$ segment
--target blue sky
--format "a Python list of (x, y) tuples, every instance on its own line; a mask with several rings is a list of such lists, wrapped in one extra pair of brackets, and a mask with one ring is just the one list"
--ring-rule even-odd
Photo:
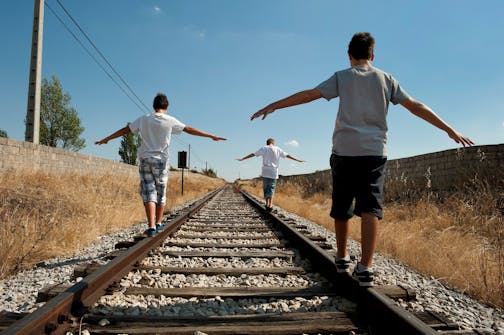
[[(254, 158), (241, 162), (234, 160), (258, 149), (270, 136), (286, 151), (308, 162), (302, 164), (288, 160), (281, 161), (280, 173), (285, 175), (307, 173), (328, 168), (332, 132), (338, 104), (337, 98), (330, 102), (321, 99), (312, 103), (278, 111), (264, 120), (249, 121), (249, 116), (269, 103), (301, 90), (312, 88), (337, 71), (348, 67), (347, 46), (352, 35), (359, 31), (370, 31), (376, 39), (374, 66), (393, 74), (409, 94), (428, 105), (448, 123), (480, 145), (504, 143), (504, 68), (500, 59), (504, 53), (503, 32), (504, 1), (422, 0), (418, 1), (256, 0), (174, 0), (166, 1), (86, 0), (60, 0), (107, 58), (148, 107), (157, 91), (166, 93), (170, 100), (169, 112), (186, 124), (228, 138), (225, 143), (183, 134), (171, 143), (172, 165), (176, 166), (177, 151), (186, 150), (191, 144), (191, 167), (199, 169), (209, 166), (227, 180), (256, 177), (260, 174), (261, 159)], [(71, 105), (76, 108), (85, 130), (83, 134), (87, 145), (80, 153), (117, 160), (120, 139), (99, 147), (93, 143), (144, 114), (103, 72), (46, 7), (43, 52), (43, 77), (58, 76), (65, 92), (72, 96)], [(0, 12), (0, 58), (0, 127), (13, 139), (23, 141), (24, 136), (33, 8), (33, 0), (5, 1)], [(458, 147), (444, 133), (417, 118), (401, 107), (394, 106), (389, 109), (389, 159), (399, 158)], [(45, 0), (84, 42), (84, 38), (65, 16), (56, 0)]]

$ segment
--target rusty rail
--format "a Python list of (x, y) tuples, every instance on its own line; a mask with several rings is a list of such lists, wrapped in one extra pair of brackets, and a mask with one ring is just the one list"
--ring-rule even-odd
[(45, 305), (11, 325), (10, 327), (0, 333), (2, 335), (29, 335), (52, 334), (57, 335), (62, 334), (77, 321), (76, 313), (91, 305), (106, 292), (107, 288), (117, 282), (133, 268), (135, 264), (147, 255), (149, 251), (162, 244), (165, 239), (176, 231), (190, 216), (196, 212), (209, 200), (223, 188), (220, 188), (209, 193), (171, 221), (162, 232), (151, 238), (146, 238), (139, 242), (98, 270), (49, 301)]
[(359, 313), (366, 322), (373, 324), (375, 329), (381, 329), (389, 334), (428, 335), (438, 334), (434, 329), (424, 323), (414, 315), (396, 305), (393, 300), (382, 293), (372, 288), (364, 288), (359, 286), (358, 282), (346, 273), (342, 274), (337, 273), (336, 266), (332, 258), (321, 248), (294, 229), (287, 223), (274, 214), (264, 211), (264, 206), (246, 192), (241, 191), (246, 200), (254, 206), (263, 210), (265, 214), (270, 216), (270, 220), (278, 227), (299, 250), (302, 255), (310, 260), (311, 264), (333, 284), (339, 294), (353, 300), (357, 300), (359, 307)]

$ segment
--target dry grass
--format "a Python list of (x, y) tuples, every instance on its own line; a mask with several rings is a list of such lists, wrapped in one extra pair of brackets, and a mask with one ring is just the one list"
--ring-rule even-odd
[[(0, 279), (18, 271), (28, 268), (47, 258), (70, 254), (95, 240), (98, 236), (118, 230), (145, 219), (144, 210), (138, 190), (138, 177), (122, 177), (106, 175), (98, 176), (85, 176), (73, 175), (55, 176), (27, 171), (23, 172), (0, 174), (0, 260)], [(223, 180), (195, 174), (184, 175), (184, 196), (181, 196), (180, 177), (179, 172), (170, 172), (167, 209), (200, 196), (224, 184)]]
[[(492, 187), (482, 182), (473, 182), (462, 190), (443, 195), (427, 193), (405, 203), (389, 203), (384, 206), (384, 218), (381, 222), (377, 249), (381, 253), (400, 260), (418, 271), (432, 276), (451, 286), (456, 287), (477, 299), (504, 309), (504, 220), (501, 202), (503, 198), (502, 185)], [(278, 206), (304, 217), (334, 231), (333, 222), (329, 215), (331, 200), (326, 194), (315, 194), (307, 197), (297, 185), (283, 184), (276, 192), (274, 202)], [(262, 198), (262, 189), (260, 181), (241, 182), (241, 187)], [(360, 221), (354, 217), (350, 235), (355, 240), (360, 241)]]

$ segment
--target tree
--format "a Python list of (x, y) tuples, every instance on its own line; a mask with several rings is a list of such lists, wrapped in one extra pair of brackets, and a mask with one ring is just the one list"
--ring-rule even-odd
[(7, 138), (8, 138), (7, 132), (1, 129), (0, 130), (0, 137)]
[(53, 75), (49, 82), (45, 77), (42, 82), (41, 93), (40, 124), (40, 143), (52, 147), (59, 147), (73, 151), (78, 151), (85, 147), (85, 140), (79, 137), (85, 129), (82, 126), (76, 110), (70, 106), (71, 96), (67, 93), (63, 93), (62, 87), (57, 77)]
[(129, 133), (127, 135), (123, 135), (121, 141), (119, 152), (120, 157), (122, 162), (133, 165), (137, 164), (138, 149), (140, 145), (141, 140), (139, 134)]
[(205, 169), (202, 169), (202, 174), (203, 174), (210, 177), (214, 178), (217, 177), (217, 173), (213, 169), (209, 168)]

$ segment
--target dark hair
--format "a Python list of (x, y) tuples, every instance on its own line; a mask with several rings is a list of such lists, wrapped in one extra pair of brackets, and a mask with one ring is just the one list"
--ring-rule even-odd
[(360, 32), (353, 35), (348, 47), (348, 52), (353, 58), (357, 60), (364, 59), (371, 59), (374, 54), (374, 49), (375, 41), (371, 34), (367, 32)]
[(266, 142), (267, 146), (268, 145), (272, 143), (274, 143), (274, 139), (272, 138), (268, 138)]
[(158, 93), (154, 99), (153, 104), (154, 111), (155, 110), (161, 109), (165, 110), (168, 108), (169, 102), (166, 95), (159, 93)]

